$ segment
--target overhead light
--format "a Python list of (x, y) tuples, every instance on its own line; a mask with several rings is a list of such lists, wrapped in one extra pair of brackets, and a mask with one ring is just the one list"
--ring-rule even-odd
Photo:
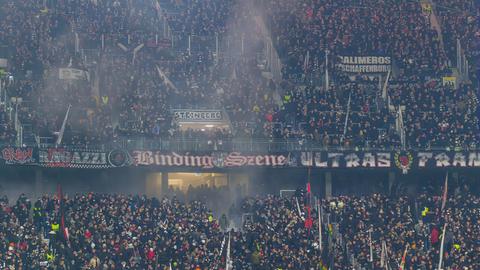
[(212, 128), (215, 126), (211, 124), (208, 124), (204, 126), (207, 128)]
[(200, 130), (203, 132), (206, 130), (203, 128)]

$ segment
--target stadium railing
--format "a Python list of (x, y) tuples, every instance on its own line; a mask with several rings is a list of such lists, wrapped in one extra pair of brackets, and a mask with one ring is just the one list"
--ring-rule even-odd
[[(55, 145), (54, 140), (44, 140), (39, 144), (23, 144), (22, 147), (37, 147), (41, 148), (56, 147), (79, 149), (92, 149), (103, 150), (114, 149), (137, 150), (151, 150), (181, 152), (211, 152), (215, 151), (226, 152), (284, 152), (307, 151), (404, 151), (401, 146), (381, 147), (363, 147), (328, 145), (324, 145), (320, 142), (303, 139), (225, 139), (192, 138), (186, 139), (179, 138), (171, 139), (149, 138), (135, 138), (116, 138), (107, 143), (99, 144), (86, 144), (71, 145), (69, 144)], [(408, 147), (404, 150), (411, 151), (476, 151), (477, 147), (461, 147), (447, 146), (443, 147), (434, 146), (425, 148), (413, 147)], [(12, 145), (8, 143), (2, 142), (0, 146)]]

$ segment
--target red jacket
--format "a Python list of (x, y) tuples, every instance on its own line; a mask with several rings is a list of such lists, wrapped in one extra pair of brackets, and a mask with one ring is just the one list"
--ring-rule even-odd
[(84, 235), (86, 239), (90, 239), (92, 235), (92, 233), (88, 230), (86, 230), (84, 234)]
[(431, 232), (431, 236), (430, 241), (431, 239), (431, 244), (433, 245), (437, 243), (439, 239), (439, 232), (437, 228), (435, 227), (434, 227)]
[(149, 249), (147, 253), (147, 259), (151, 261), (153, 260), (155, 256), (155, 251), (154, 253), (153, 249)]

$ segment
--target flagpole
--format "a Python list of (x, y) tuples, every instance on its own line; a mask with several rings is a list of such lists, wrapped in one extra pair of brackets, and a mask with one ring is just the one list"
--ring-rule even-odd
[(223, 239), (224, 240), (222, 240), (220, 252), (220, 258), (222, 256), (223, 250), (225, 243), (225, 239), (226, 241), (225, 237), (225, 235)]
[(407, 244), (404, 251), (403, 255), (401, 259), (400, 268), (398, 269), (403, 270), (405, 269), (405, 267), (406, 256), (408, 249), (409, 245)]
[(447, 198), (448, 194), (448, 171), (446, 174), (444, 186), (443, 196), (442, 198), (441, 213), (443, 216), (443, 211), (446, 205)]
[(446, 222), (444, 225), (442, 236), (442, 239), (441, 244), (439, 258), (440, 256), (439, 261), (438, 270), (440, 270), (442, 269), (443, 257), (444, 244), (446, 228), (447, 224)]
[(385, 250), (385, 269), (388, 270), (390, 269), (389, 263), (388, 250), (386, 242), (384, 242)]
[(373, 251), (372, 242), (372, 238), (371, 234), (372, 230), (371, 227), (368, 232), (369, 232), (369, 247), (370, 251), (369, 249), (370, 255), (369, 253), (370, 257), (370, 262), (373, 263)]
[(313, 221), (311, 217), (311, 209), (312, 197), (310, 179), (310, 175), (311, 169), (309, 166), (308, 171), (307, 188), (305, 204), (306, 214), (305, 227), (308, 229), (309, 233), (313, 224)]
[(322, 221), (321, 221), (320, 200), (317, 201), (318, 215), (318, 224), (319, 242), (319, 247), (320, 253), (322, 250), (322, 241), (323, 243), (322, 234)]
[(325, 65), (326, 63), (325, 68), (325, 88), (327, 92), (329, 89), (329, 82), (328, 65), (328, 53), (329, 53), (328, 49), (326, 50), (325, 51)]
[(305, 54), (303, 69), (304, 67), (304, 72), (306, 75), (308, 68), (310, 55), (308, 50), (306, 54), (306, 56)]
[(380, 267), (382, 267), (383, 268), (385, 264), (385, 245), (384, 247), (385, 242), (383, 239), (381, 246), (382, 244), (381, 250), (380, 263)]
[(304, 220), (303, 216), (302, 216), (299, 204), (297, 197), (295, 197), (297, 208), (297, 209), (299, 216), (302, 220)]
[(231, 236), (229, 231), (229, 235), (227, 247), (226, 262), (225, 270), (230, 270), (230, 252)]
[(70, 103), (68, 107), (60, 130), (58, 134), (58, 135), (55, 146), (59, 146), (62, 142), (62, 141), (66, 125), (69, 115), (71, 107), (72, 107)]

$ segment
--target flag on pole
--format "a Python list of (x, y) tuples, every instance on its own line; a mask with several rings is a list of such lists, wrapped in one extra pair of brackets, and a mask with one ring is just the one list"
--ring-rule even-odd
[(372, 229), (369, 229), (368, 234), (369, 232), (369, 250), (370, 254), (368, 255), (370, 255), (369, 262), (373, 262), (373, 254), (372, 239)]
[(230, 254), (231, 240), (231, 236), (229, 232), (229, 234), (228, 242), (227, 246), (226, 263), (225, 270), (231, 270), (232, 268), (232, 264)]
[(382, 241), (381, 255), (380, 258), (380, 267), (382, 267), (383, 268), (385, 264), (385, 245), (384, 247), (385, 241)]
[(60, 130), (58, 133), (58, 136), (56, 142), (56, 146), (60, 145), (62, 142), (63, 137), (65, 130), (66, 125), (69, 115), (71, 107), (72, 107), (70, 103), (68, 107), (68, 108)]
[(305, 220), (305, 229), (306, 227), (309, 231), (312, 227), (313, 223), (313, 221), (311, 217), (311, 186), (309, 181), (307, 184), (307, 189), (305, 206), (307, 215), (307, 217)]
[(325, 88), (327, 92), (329, 89), (329, 81), (328, 64), (328, 55), (329, 51), (327, 49), (325, 52)]
[(223, 239), (224, 240), (222, 240), (220, 252), (220, 256), (222, 256), (223, 251), (225, 243), (225, 239), (226, 241), (225, 237), (225, 235)]
[(304, 220), (304, 218), (300, 209), (300, 205), (299, 204), (298, 199), (299, 198), (295, 197), (296, 204), (299, 217), (303, 220)]
[(443, 213), (444, 207), (445, 209), (447, 199), (448, 191), (448, 171), (446, 174), (444, 186), (442, 201), (441, 209), (441, 213)]
[(389, 266), (388, 251), (387, 247), (386, 242), (384, 239), (382, 242), (381, 264), (381, 268), (384, 268), (385, 270), (389, 270)]
[(65, 240), (69, 245), (69, 233), (68, 229), (65, 225), (64, 205), (64, 200), (62, 188), (60, 184), (57, 187), (57, 197), (59, 208), (60, 225), (60, 229), (63, 234)]
[(305, 73), (307, 72), (309, 64), (310, 59), (308, 58), (310, 58), (310, 54), (308, 50), (304, 58), (304, 62), (303, 67)]
[(447, 223), (445, 223), (444, 226), (442, 234), (441, 246), (440, 247), (439, 261), (438, 270), (440, 270), (442, 269), (443, 259), (444, 243), (445, 239), (445, 235)]
[(409, 245), (407, 244), (404, 251), (401, 261), (399, 270), (405, 270), (406, 257)]

